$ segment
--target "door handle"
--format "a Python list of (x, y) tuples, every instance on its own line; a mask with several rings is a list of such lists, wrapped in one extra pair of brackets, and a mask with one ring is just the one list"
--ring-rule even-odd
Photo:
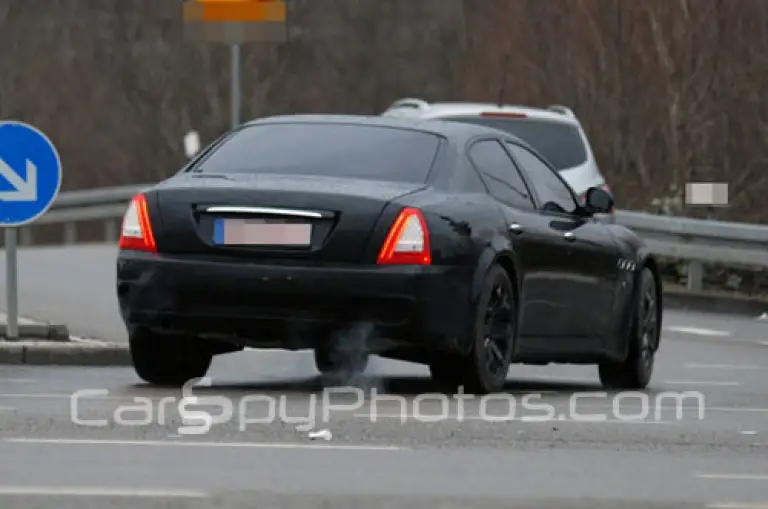
[(572, 231), (568, 231), (563, 234), (563, 238), (567, 241), (572, 242), (575, 240), (575, 235)]
[(514, 233), (519, 235), (519, 234), (523, 233), (523, 230), (520, 224), (516, 223), (509, 224), (509, 228), (510, 232)]

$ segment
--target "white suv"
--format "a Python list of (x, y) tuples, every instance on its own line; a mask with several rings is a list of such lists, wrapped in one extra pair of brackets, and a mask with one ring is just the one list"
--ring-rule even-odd
[(382, 115), (387, 116), (450, 120), (483, 125), (504, 131), (520, 138), (536, 150), (555, 167), (582, 200), (589, 187), (600, 187), (610, 192), (608, 185), (599, 170), (586, 134), (576, 116), (569, 108), (562, 106), (550, 106), (547, 110), (528, 107), (474, 103), (429, 103), (421, 99), (405, 98), (394, 102)]

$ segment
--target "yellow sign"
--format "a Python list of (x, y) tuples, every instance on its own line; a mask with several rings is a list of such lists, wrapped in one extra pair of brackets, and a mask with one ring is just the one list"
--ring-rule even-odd
[(285, 0), (191, 0), (186, 2), (183, 7), (185, 21), (230, 22), (285, 22), (287, 10)]
[(185, 37), (199, 41), (235, 43), (250, 42), (281, 42), (287, 39), (287, 9), (285, 0), (188, 0), (183, 5), (183, 16), (185, 23)]

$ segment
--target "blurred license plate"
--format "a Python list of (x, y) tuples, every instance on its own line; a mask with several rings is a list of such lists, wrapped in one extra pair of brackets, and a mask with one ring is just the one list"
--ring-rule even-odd
[(283, 223), (269, 223), (262, 220), (228, 219), (216, 219), (214, 225), (214, 243), (218, 245), (249, 245), (272, 246), (309, 246), (311, 242), (311, 224)]

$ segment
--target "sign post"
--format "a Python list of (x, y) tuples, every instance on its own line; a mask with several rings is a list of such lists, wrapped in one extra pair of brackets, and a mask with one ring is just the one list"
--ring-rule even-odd
[(241, 67), (241, 45), (250, 42), (285, 42), (288, 37), (286, 18), (287, 9), (285, 0), (187, 0), (183, 5), (185, 36), (188, 40), (225, 43), (229, 45), (230, 55), (230, 90), (231, 128), (234, 129), (241, 124), (242, 98)]
[(35, 221), (49, 209), (59, 192), (62, 178), (62, 169), (60, 157), (55, 147), (49, 138), (33, 126), (17, 121), (1, 121), (0, 126), (0, 225), (5, 231), (7, 320), (6, 329), (6, 339), (15, 340), (19, 338), (18, 323), (17, 228)]
[(6, 227), (5, 232), (6, 270), (6, 302), (7, 308), (6, 313), (7, 317), (6, 330), (6, 335), (7, 339), (13, 340), (18, 338), (18, 290), (17, 267), (17, 231), (15, 227)]
[(231, 83), (230, 92), (231, 114), (231, 129), (233, 130), (240, 124), (241, 104), (241, 98), (242, 94), (241, 85), (241, 71), (240, 44), (230, 44), (230, 66), (231, 70), (230, 75)]

